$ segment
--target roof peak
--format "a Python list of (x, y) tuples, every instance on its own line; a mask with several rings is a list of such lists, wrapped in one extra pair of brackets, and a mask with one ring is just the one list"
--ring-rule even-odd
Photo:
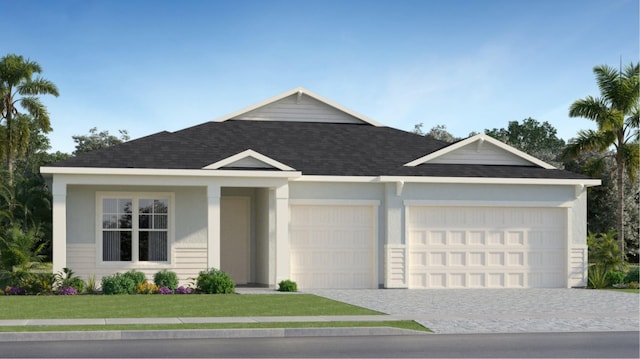
[(229, 120), (285, 121), (292, 122), (317, 122), (340, 123), (355, 123), (366, 124), (378, 127), (384, 126), (383, 125), (311, 91), (302, 87), (297, 87), (239, 110), (213, 120), (215, 122), (223, 122)]

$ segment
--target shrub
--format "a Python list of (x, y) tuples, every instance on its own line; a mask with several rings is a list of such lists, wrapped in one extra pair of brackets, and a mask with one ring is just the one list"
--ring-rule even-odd
[(101, 282), (102, 284), (102, 289), (103, 293), (108, 295), (123, 294), (134, 294), (136, 289), (136, 284), (134, 280), (129, 276), (124, 274), (118, 273), (113, 274), (115, 275), (107, 276), (103, 277)]
[(629, 282), (628, 284), (628, 288), (635, 289), (640, 289), (640, 283), (638, 282)]
[(590, 264), (604, 267), (605, 272), (609, 270), (622, 270), (625, 265), (622, 254), (618, 245), (615, 232), (614, 232), (595, 234), (591, 233), (587, 236), (588, 252), (589, 260)]
[(588, 274), (588, 281), (591, 288), (597, 289), (606, 288), (609, 284), (607, 280), (607, 272), (604, 266), (596, 265), (589, 267)]
[(26, 295), (26, 293), (25, 289), (18, 287), (6, 287), (5, 290), (5, 294), (8, 295)]
[(52, 294), (56, 281), (55, 275), (51, 273), (37, 273), (20, 270), (22, 271), (13, 272), (11, 276), (11, 282), (13, 287), (18, 287), (24, 290), (26, 294), (36, 295), (47, 294)]
[(609, 285), (617, 285), (623, 283), (624, 283), (625, 275), (623, 272), (615, 270), (611, 270), (606, 272), (606, 280)]
[(138, 294), (154, 294), (158, 292), (158, 287), (153, 283), (149, 282), (145, 282), (137, 285), (136, 292)]
[(193, 289), (189, 287), (179, 286), (181, 287), (176, 288), (174, 292), (176, 294), (191, 294), (193, 293)]
[(287, 279), (280, 282), (279, 285), (278, 291), (283, 292), (297, 292), (297, 283), (293, 281)]
[(235, 282), (230, 278), (228, 274), (221, 270), (214, 268), (212, 268), (206, 271), (201, 271), (196, 281), (196, 289), (198, 292), (210, 294), (225, 294), (234, 293), (235, 289)]
[(178, 278), (176, 273), (165, 269), (156, 273), (154, 276), (154, 283), (159, 287), (165, 287), (174, 290), (178, 285)]
[(68, 268), (63, 268), (63, 271), (56, 274), (56, 280), (58, 288), (72, 287), (76, 289), (77, 293), (82, 293), (85, 289), (85, 282), (79, 277), (75, 276), (73, 271)]
[(59, 295), (76, 295), (78, 294), (78, 290), (75, 288), (71, 286), (67, 286), (60, 289), (57, 293)]
[(170, 288), (162, 286), (158, 288), (157, 293), (160, 294), (166, 295), (167, 294), (173, 294), (173, 292)]
[(139, 271), (134, 270), (130, 270), (130, 271), (124, 273), (124, 277), (125, 276), (131, 279), (132, 279), (135, 284), (135, 288), (136, 287), (141, 284), (146, 282), (146, 275), (143, 273)]
[(640, 282), (640, 267), (636, 266), (630, 269), (626, 275), (623, 282), (627, 283), (636, 282)]
[(86, 287), (85, 289), (87, 294), (96, 294), (98, 291), (95, 274), (91, 274), (93, 275), (89, 275), (86, 283)]

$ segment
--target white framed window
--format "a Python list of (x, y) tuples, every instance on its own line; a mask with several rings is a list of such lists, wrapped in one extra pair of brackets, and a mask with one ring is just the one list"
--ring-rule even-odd
[(103, 263), (167, 263), (171, 261), (172, 216), (173, 195), (169, 193), (114, 193), (102, 192), (97, 194), (98, 239), (99, 261)]

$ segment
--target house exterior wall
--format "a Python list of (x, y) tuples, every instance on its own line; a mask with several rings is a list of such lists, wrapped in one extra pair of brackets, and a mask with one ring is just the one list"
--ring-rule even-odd
[[(67, 261), (66, 266), (72, 269), (85, 279), (90, 275), (95, 274), (98, 281), (103, 276), (136, 268), (145, 273), (148, 279), (152, 279), (153, 274), (162, 269), (169, 269), (177, 273), (183, 285), (200, 270), (207, 269), (207, 232), (206, 213), (207, 209), (206, 194), (206, 189), (201, 187), (121, 186), (95, 186), (69, 185), (67, 191)], [(165, 192), (174, 194), (174, 203), (172, 207), (175, 223), (173, 242), (171, 246), (171, 262), (167, 264), (148, 264), (134, 266), (124, 263), (100, 263), (97, 233), (96, 213), (98, 206), (96, 199), (96, 192)]]
[[(279, 218), (278, 213), (282, 208), (281, 203), (307, 201), (345, 203), (362, 203), (377, 202), (377, 278), (381, 287), (406, 288), (407, 275), (406, 228), (406, 207), (412, 205), (473, 205), (507, 207), (530, 206), (566, 208), (567, 238), (567, 286), (581, 286), (586, 284), (586, 190), (581, 186), (545, 185), (449, 184), (445, 183), (373, 183), (289, 181), (288, 198), (282, 187), (227, 187), (234, 182), (227, 179), (220, 185), (220, 196), (245, 196), (251, 199), (251, 260), (250, 283), (274, 286), (279, 279), (285, 279), (287, 266), (278, 261), (278, 240), (278, 223), (287, 223), (288, 212)], [(207, 268), (211, 261), (207, 245), (208, 232), (212, 227), (207, 223), (208, 193), (206, 186), (183, 186), (179, 184), (167, 186), (129, 186), (123, 185), (68, 185), (66, 192), (66, 265), (85, 278), (94, 273), (99, 281), (102, 276), (134, 268), (127, 264), (100, 263), (97, 256), (96, 192), (165, 192), (174, 194), (175, 234), (172, 247), (173, 253), (171, 262), (167, 264), (137, 265), (135, 269), (145, 272), (150, 280), (155, 272), (165, 268), (176, 271), (184, 285), (199, 271)], [(279, 196), (275, 188), (281, 188)]]

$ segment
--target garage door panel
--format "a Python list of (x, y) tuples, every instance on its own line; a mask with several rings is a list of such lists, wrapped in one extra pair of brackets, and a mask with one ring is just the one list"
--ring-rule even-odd
[(409, 275), (410, 288), (447, 288), (470, 287), (505, 288), (540, 287), (562, 287), (564, 283), (564, 272), (566, 252), (564, 236), (566, 232), (564, 211), (558, 208), (534, 208), (430, 207), (411, 207), (408, 215)]
[(374, 270), (374, 223), (372, 206), (337, 206), (323, 205), (313, 206), (297, 205), (291, 207), (291, 229), (290, 234), (291, 276), (300, 288), (373, 288)]

